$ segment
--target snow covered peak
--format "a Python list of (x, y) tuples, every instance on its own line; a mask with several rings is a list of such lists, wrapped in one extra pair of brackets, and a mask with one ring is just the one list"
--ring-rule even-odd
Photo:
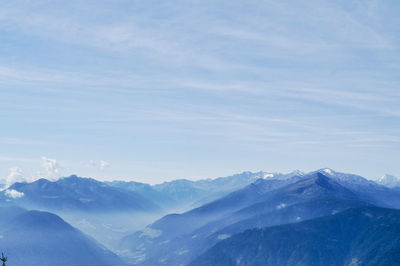
[(332, 169), (326, 168), (322, 170), (324, 171), (322, 172), (326, 172), (325, 173), (330, 175), (334, 175), (334, 171)]
[(390, 187), (395, 187), (399, 186), (400, 188), (400, 179), (394, 176), (389, 174), (385, 174), (377, 180), (377, 184), (378, 183), (385, 186)]
[(287, 174), (287, 175), (292, 176), (302, 176), (306, 174), (302, 171), (297, 169), (293, 171)]
[(260, 175), (259, 173), (258, 178), (265, 179), (278, 179), (283, 180), (288, 179), (295, 176), (304, 176), (305, 174), (305, 173), (299, 170), (295, 170), (293, 171), (288, 173), (270, 172), (260, 172)]
[(294, 170), (294, 171), (287, 173), (264, 173), (264, 179), (269, 178), (273, 178), (277, 179), (284, 180), (291, 178), (295, 176), (303, 176), (305, 175), (302, 171), (298, 170)]
[(323, 168), (311, 173), (320, 173), (324, 175), (337, 180), (337, 181), (344, 182), (349, 185), (362, 186), (370, 186), (374, 184), (376, 184), (375, 183), (369, 180), (368, 180), (361, 176), (353, 174), (338, 172), (335, 171), (329, 168)]
[(273, 173), (263, 173), (262, 178), (264, 179), (273, 178), (275, 174)]
[(331, 176), (335, 176), (337, 173), (333, 170), (329, 168), (323, 168), (316, 171), (317, 172), (327, 175)]

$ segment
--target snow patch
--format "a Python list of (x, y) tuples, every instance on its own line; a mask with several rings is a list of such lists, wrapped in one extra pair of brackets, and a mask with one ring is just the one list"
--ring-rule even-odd
[(274, 177), (274, 174), (270, 173), (264, 173), (262, 177), (263, 179), (272, 178)]
[(146, 236), (150, 238), (156, 238), (162, 235), (162, 231), (160, 230), (154, 229), (147, 227), (140, 232), (143, 232), (139, 235), (139, 239), (140, 238), (144, 236)]
[(284, 203), (280, 203), (282, 204), (277, 205), (276, 209), (279, 209), (277, 210), (285, 208), (287, 205)]
[(325, 169), (322, 170), (322, 171), (332, 176), (333, 175), (334, 175), (333, 171), (331, 169), (327, 168)]
[(230, 235), (226, 234), (219, 234), (217, 238), (220, 240), (222, 240), (226, 239), (230, 237)]
[(364, 213), (365, 216), (372, 218), (374, 217), (372, 214), (368, 213)]
[(103, 227), (108, 229), (114, 232), (125, 233), (127, 232), (127, 230), (123, 228), (115, 228), (112, 224), (108, 223), (103, 223), (102, 225)]
[(351, 262), (347, 265), (351, 266), (355, 266), (360, 265), (360, 261), (356, 258), (352, 258)]
[(178, 250), (180, 251), (176, 251), (175, 254), (180, 255), (182, 255), (188, 252), (188, 250)]
[(96, 227), (88, 221), (86, 219), (82, 219), (78, 221), (77, 224), (79, 227), (89, 229), (96, 229)]

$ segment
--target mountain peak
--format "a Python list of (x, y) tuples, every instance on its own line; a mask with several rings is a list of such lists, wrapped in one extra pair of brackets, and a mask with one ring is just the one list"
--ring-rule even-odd
[(336, 173), (333, 169), (329, 168), (322, 168), (318, 170), (317, 171), (317, 172), (325, 174), (325, 175), (334, 176)]
[(389, 174), (385, 174), (377, 180), (377, 184), (378, 183), (385, 186), (390, 187), (395, 187), (400, 186), (400, 179), (394, 176)]
[(295, 191), (300, 192), (304, 194), (314, 195), (319, 194), (326, 195), (331, 194), (344, 196), (349, 197), (353, 197), (354, 193), (339, 183), (331, 176), (325, 173), (318, 172), (314, 172), (304, 176), (303, 178), (296, 182), (286, 188), (287, 189), (292, 192)]

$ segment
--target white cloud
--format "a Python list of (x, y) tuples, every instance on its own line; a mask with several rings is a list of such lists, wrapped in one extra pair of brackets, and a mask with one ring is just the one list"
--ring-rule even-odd
[(5, 191), (5, 195), (9, 197), (14, 199), (19, 198), (24, 196), (24, 193), (22, 192), (17, 191), (13, 189), (9, 190), (7, 190)]
[(86, 167), (90, 167), (98, 169), (103, 170), (111, 165), (107, 162), (102, 160), (98, 161), (94, 160), (90, 160), (89, 162), (84, 162), (84, 164)]
[(100, 170), (104, 170), (106, 168), (110, 166), (110, 164), (108, 162), (104, 161), (100, 161)]
[(16, 166), (11, 168), (10, 167), (10, 172), (6, 179), (7, 187), (11, 185), (16, 182), (21, 182), (25, 181), (25, 180), (22, 169)]
[(41, 160), (41, 165), (44, 169), (45, 172), (39, 174), (46, 178), (50, 180), (55, 180), (59, 178), (60, 176), (60, 168), (61, 168), (57, 162), (56, 159), (51, 159), (46, 157), (42, 157)]
[(89, 161), (89, 166), (96, 167), (98, 166), (96, 165), (98, 165), (96, 161), (92, 160)]

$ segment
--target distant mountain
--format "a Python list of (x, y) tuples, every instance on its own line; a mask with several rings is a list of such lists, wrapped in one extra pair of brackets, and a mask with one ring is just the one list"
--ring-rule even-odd
[[(25, 212), (26, 212), (26, 210), (22, 208), (11, 203), (3, 202), (1, 202), (0, 205), (0, 228), (4, 228), (4, 226), (6, 226), (17, 216)], [(1, 246), (0, 248), (1, 250)]]
[(391, 188), (396, 187), (400, 187), (400, 179), (392, 175), (386, 174), (376, 180), (377, 183)]
[[(339, 175), (333, 176), (319, 170), (306, 175), (301, 175), (284, 178), (274, 178), (260, 179), (246, 187), (230, 194), (225, 197), (185, 213), (168, 215), (157, 221), (145, 229), (127, 237), (122, 240), (122, 246), (131, 250), (134, 255), (139, 258), (138, 262), (144, 265), (176, 265), (188, 263), (195, 256), (209, 248), (219, 241), (249, 228), (269, 226), (297, 222), (326, 215), (330, 215), (350, 208), (374, 204), (387, 205), (376, 201), (375, 197), (368, 198), (366, 194), (354, 188), (353, 181), (343, 181), (343, 177)], [(388, 192), (386, 188), (375, 184), (378, 191), (382, 190)], [(400, 193), (389, 192), (396, 196), (400, 199)]]
[(258, 179), (268, 178), (274, 176), (284, 176), (284, 174), (277, 174), (261, 172), (254, 173), (252, 172), (243, 172), (243, 173), (225, 177), (221, 177), (213, 179), (205, 179), (194, 181), (183, 179), (179, 179), (154, 185), (131, 181), (120, 181), (104, 182), (108, 185), (122, 189), (133, 191), (153, 201), (165, 209), (180, 210), (185, 210), (194, 208), (222, 197), (230, 193), (231, 192), (244, 187)]
[(312, 172), (313, 173), (317, 172), (322, 173), (327, 176), (335, 180), (347, 188), (357, 192), (360, 197), (379, 206), (394, 208), (400, 208), (400, 199), (399, 194), (400, 190), (394, 190), (387, 187), (371, 180), (366, 179), (358, 175), (337, 172), (329, 168), (325, 168)]
[(301, 171), (295, 171), (287, 174), (264, 172), (255, 172), (255, 173), (247, 171), (242, 173), (226, 177), (221, 177), (213, 179), (204, 179), (196, 181), (181, 179), (154, 185), (152, 187), (166, 196), (174, 200), (179, 204), (185, 203), (185, 207), (189, 207), (194, 208), (220, 198), (234, 191), (242, 188), (260, 179), (267, 179), (271, 178), (280, 179), (286, 179), (298, 175), (302, 175)]
[(103, 182), (112, 187), (120, 189), (132, 191), (152, 201), (165, 209), (168, 209), (175, 206), (181, 204), (172, 198), (166, 193), (163, 193), (155, 189), (149, 184), (132, 181), (113, 181), (109, 182)]
[[(7, 217), (11, 219), (0, 228), (0, 245), (1, 249), (8, 257), (7, 265), (18, 266), (34, 266), (38, 265), (45, 266), (58, 266), (72, 265), (76, 266), (99, 265), (109, 266), (120, 265), (126, 265), (120, 258), (99, 244), (71, 226), (59, 217), (53, 214), (47, 212), (33, 211), (26, 211), (19, 209), (13, 209), (13, 215)], [(9, 215), (12, 208), (8, 207), (8, 215)], [(5, 211), (2, 207), (0, 211)]]
[(90, 211), (101, 211), (105, 210), (118, 211), (125, 210), (147, 212), (158, 211), (162, 209), (172, 211), (179, 211), (191, 209), (222, 197), (259, 179), (273, 178), (278, 179), (285, 179), (301, 172), (296, 171), (288, 174), (260, 172), (255, 173), (247, 172), (226, 177), (193, 181), (182, 179), (155, 185), (151, 185), (133, 181), (123, 181), (101, 182), (91, 178), (84, 178), (73, 175), (54, 182), (44, 179), (40, 179), (32, 183), (22, 182), (13, 184), (6, 190), (0, 191), (0, 199), (11, 201), (28, 208), (63, 211), (73, 210)]
[(275, 266), (284, 265), (400, 265), (400, 211), (396, 210), (373, 207), (363, 207), (361, 208), (351, 209), (335, 215), (309, 220), (304, 222), (250, 230), (246, 231), (223, 240), (190, 263), (191, 266), (204, 265), (238, 265), (242, 266), (251, 265), (271, 265)]
[(110, 186), (102, 182), (89, 178), (82, 178), (73, 175), (54, 182), (44, 179), (40, 179), (31, 183), (16, 183), (0, 193), (0, 199), (11, 201), (23, 207), (35, 209), (65, 211), (81, 211), (104, 212), (133, 211), (131, 212), (147, 212), (158, 211), (161, 209), (155, 203), (133, 191), (130, 191)]

